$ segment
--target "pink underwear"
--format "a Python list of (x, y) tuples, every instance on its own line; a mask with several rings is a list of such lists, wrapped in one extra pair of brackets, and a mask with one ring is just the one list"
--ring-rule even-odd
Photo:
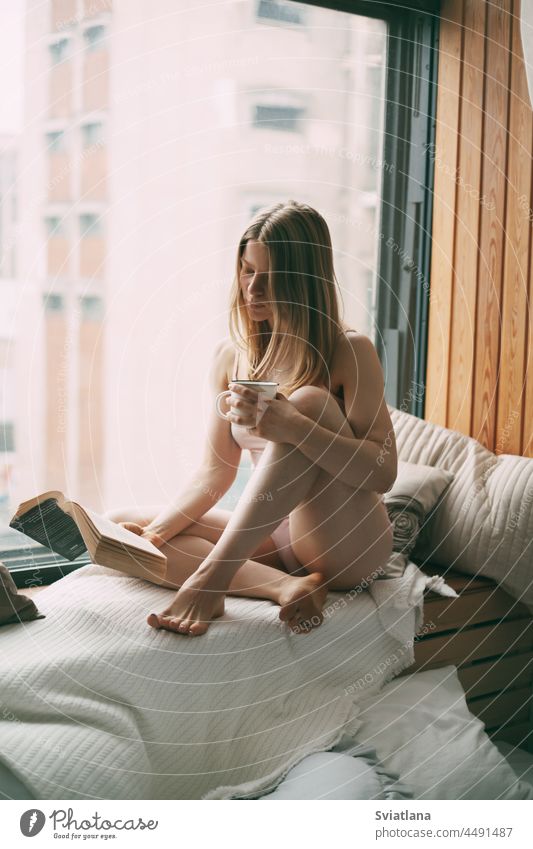
[(297, 559), (291, 547), (289, 527), (289, 518), (287, 515), (270, 535), (276, 546), (281, 559), (287, 571), (292, 574), (307, 574), (307, 572)]

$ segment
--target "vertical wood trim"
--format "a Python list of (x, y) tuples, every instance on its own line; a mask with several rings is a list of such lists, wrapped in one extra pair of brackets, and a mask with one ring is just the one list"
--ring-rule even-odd
[(500, 379), (498, 385), (497, 425), (495, 449), (499, 452), (518, 454), (521, 449), (522, 408), (524, 399), (525, 379), (524, 367), (526, 344), (526, 324), (530, 230), (528, 197), (526, 211), (522, 208), (524, 188), (531, 186), (531, 155), (532, 117), (520, 36), (518, 9), (512, 24), (512, 63), (510, 104), (507, 203), (505, 227), (505, 254), (500, 359)]
[(484, 146), (482, 162), (480, 227), (480, 259), (478, 279), (478, 298), (475, 333), (476, 337), (475, 369), (473, 391), (473, 412), (471, 434), (490, 450), (495, 447), (497, 388), (498, 382), (499, 348), (504, 238), (507, 155), (507, 135), (511, 63), (510, 43), (512, 0), (505, 0), (500, 6), (489, 2), (487, 10), (487, 26), (484, 137)]
[(481, 178), (481, 151), (482, 147), (485, 38), (486, 7), (484, 3), (466, 3), (463, 26), (463, 70), (461, 100), (456, 211), (457, 216), (455, 240), (449, 386), (448, 397), (447, 425), (464, 433), (470, 433), (472, 411), (477, 277), (479, 245), (479, 189)]
[(448, 396), (450, 348), (450, 333), (453, 291), (453, 265), (455, 230), (456, 180), (460, 107), (463, 4), (463, 0), (444, 0), (442, 5), (439, 42), (439, 63), (436, 130), (434, 194), (430, 305), (428, 328), (428, 356), (425, 417), (430, 421), (442, 424), (446, 423)]
[[(524, 186), (524, 193), (520, 199), (520, 207), (527, 217), (527, 225), (529, 229), (529, 256), (528, 279), (529, 286), (528, 297), (526, 304), (526, 340), (524, 370), (525, 388), (524, 401), (522, 415), (522, 427), (521, 452), (524, 456), (533, 457), (533, 234), (532, 230), (533, 214), (533, 167), (531, 168), (531, 181), (529, 187)], [(530, 146), (526, 154), (530, 158), (533, 154), (533, 136), (529, 141)], [(527, 92), (526, 98), (531, 110), (533, 93)]]

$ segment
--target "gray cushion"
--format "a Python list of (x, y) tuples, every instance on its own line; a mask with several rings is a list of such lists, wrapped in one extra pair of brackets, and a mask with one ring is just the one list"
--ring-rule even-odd
[(396, 481), (383, 498), (393, 529), (393, 554), (384, 568), (386, 578), (401, 577), (421, 531), (426, 525), (426, 518), (435, 507), (445, 489), (453, 479), (453, 474), (444, 470), (421, 464), (399, 461)]

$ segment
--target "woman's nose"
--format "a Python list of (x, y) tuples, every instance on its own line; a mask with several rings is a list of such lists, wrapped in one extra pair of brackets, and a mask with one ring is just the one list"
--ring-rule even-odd
[(261, 275), (256, 272), (251, 279), (248, 288), (249, 293), (257, 293), (261, 292), (264, 288), (264, 282)]

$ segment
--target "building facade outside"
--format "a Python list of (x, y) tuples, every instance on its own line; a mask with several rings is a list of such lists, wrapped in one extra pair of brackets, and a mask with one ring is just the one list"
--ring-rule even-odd
[(298, 3), (243, 0), (194, 7), (182, 0), (48, 0), (27, 0), (25, 118), (20, 160), (17, 278), (21, 290), (17, 308), (25, 320), (17, 330), (15, 434), (18, 447), (11, 491), (13, 503), (42, 489), (59, 488), (99, 511), (121, 504), (160, 503), (173, 497), (201, 459), (210, 400), (207, 378), (214, 345), (227, 333), (227, 309), (238, 238), (257, 208), (292, 197), (316, 205), (330, 225), (346, 318), (351, 325), (373, 336), (380, 183), (386, 31), (383, 23)]

